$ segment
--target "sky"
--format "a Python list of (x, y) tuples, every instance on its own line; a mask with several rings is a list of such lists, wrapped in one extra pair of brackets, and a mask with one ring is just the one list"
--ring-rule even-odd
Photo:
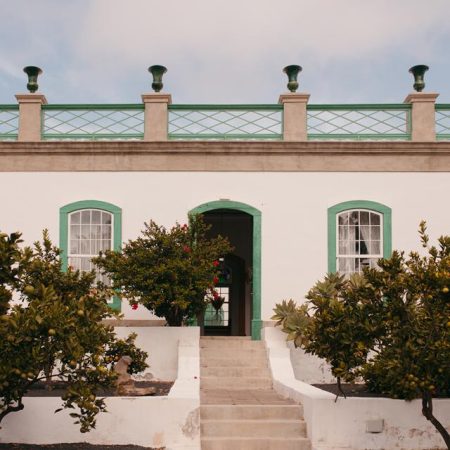
[(142, 93), (151, 92), (151, 76), (146, 69), (155, 63), (167, 66), (163, 91), (172, 94), (172, 103), (179, 104), (277, 104), (279, 95), (286, 92), (287, 76), (281, 71), (286, 65), (299, 64), (303, 69), (299, 76), (299, 92), (309, 92), (311, 104), (336, 103), (401, 103), (412, 90), (413, 80), (407, 69), (416, 64), (427, 64), (430, 68), (425, 77), (426, 91), (440, 93), (437, 103), (450, 103), (450, 0), (295, 0), (0, 0), (0, 104), (17, 103), (13, 95), (26, 91), (26, 76), (21, 69), (28, 65), (36, 65), (43, 69), (38, 85), (50, 104), (73, 103), (140, 103)]

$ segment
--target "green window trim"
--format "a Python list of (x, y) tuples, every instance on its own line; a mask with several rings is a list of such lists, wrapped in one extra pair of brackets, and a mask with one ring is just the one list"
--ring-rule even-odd
[(390, 256), (392, 252), (392, 209), (384, 205), (376, 202), (364, 200), (354, 200), (337, 204), (329, 208), (328, 209), (328, 272), (331, 273), (336, 272), (336, 215), (347, 210), (361, 209), (376, 212), (381, 214), (383, 218), (383, 257), (386, 258)]
[(226, 209), (235, 210), (247, 213), (253, 217), (253, 273), (252, 290), (253, 294), (252, 299), (252, 315), (251, 328), (252, 340), (260, 340), (262, 324), (261, 315), (261, 211), (251, 206), (244, 203), (228, 200), (219, 200), (202, 204), (190, 211), (191, 214), (199, 214), (218, 209)]
[[(69, 214), (79, 210), (92, 209), (100, 210), (111, 213), (113, 216), (113, 249), (118, 252), (121, 248), (122, 238), (122, 209), (110, 203), (96, 200), (84, 200), (68, 204), (60, 208), (60, 233), (59, 246), (62, 251), (61, 257), (62, 259), (62, 269), (66, 272), (68, 265), (68, 222)], [(119, 311), (121, 310), (121, 298), (114, 295), (111, 307)]]

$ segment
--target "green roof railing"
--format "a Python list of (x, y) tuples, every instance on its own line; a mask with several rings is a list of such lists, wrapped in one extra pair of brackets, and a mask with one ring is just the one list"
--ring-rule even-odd
[(439, 140), (450, 140), (450, 104), (436, 104), (435, 108), (436, 110), (436, 138)]
[[(283, 105), (279, 104), (205, 105), (176, 104), (168, 106), (168, 140), (283, 140)], [(411, 104), (327, 104), (307, 105), (307, 132), (308, 140), (411, 140)], [(144, 140), (144, 104), (63, 104), (41, 105), (42, 140)], [(17, 140), (19, 129), (19, 105), (0, 105), (0, 140)], [(450, 104), (435, 104), (436, 140), (450, 140)]]
[(325, 104), (323, 105), (307, 105), (307, 127), (309, 140), (411, 140), (411, 104), (337, 104), (331, 105)]
[(17, 140), (19, 124), (19, 105), (4, 105), (0, 104), (0, 140)]
[(69, 104), (59, 105), (42, 105), (42, 139), (47, 140), (127, 140), (131, 139), (142, 140), (144, 135), (144, 104)]
[(168, 105), (169, 115), (169, 140), (282, 140), (283, 132), (283, 105), (271, 105)]

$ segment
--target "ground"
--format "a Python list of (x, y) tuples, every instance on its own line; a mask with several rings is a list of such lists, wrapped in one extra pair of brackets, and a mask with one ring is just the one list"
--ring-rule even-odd
[(42, 449), (55, 450), (124, 450), (162, 450), (165, 448), (154, 449), (154, 448), (131, 445), (95, 445), (84, 443), (74, 443), (72, 444), (57, 444), (47, 445), (25, 444), (0, 444), (0, 450), (38, 450)]

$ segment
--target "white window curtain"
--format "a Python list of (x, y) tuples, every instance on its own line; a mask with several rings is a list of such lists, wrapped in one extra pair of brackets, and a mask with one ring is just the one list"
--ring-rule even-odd
[[(69, 215), (69, 245), (68, 264), (75, 269), (85, 271), (89, 271), (95, 268), (92, 263), (92, 258), (98, 256), (99, 252), (113, 249), (113, 216), (110, 212), (92, 209), (87, 209), (74, 212)], [(107, 277), (97, 273), (97, 280), (109, 285), (109, 280)]]
[(381, 235), (381, 215), (372, 211), (362, 210), (348, 210), (337, 215), (337, 268), (340, 273), (349, 274), (356, 272), (361, 272), (364, 267), (375, 267), (378, 259), (382, 257), (381, 250), (382, 246)]

